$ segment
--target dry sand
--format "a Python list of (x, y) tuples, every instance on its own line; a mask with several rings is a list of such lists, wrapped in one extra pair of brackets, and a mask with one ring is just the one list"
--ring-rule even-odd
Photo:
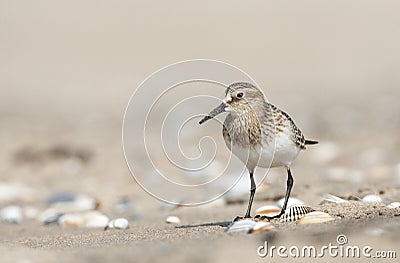
[[(346, 234), (350, 245), (371, 246), (375, 250), (395, 250), (400, 257), (399, 243), (400, 212), (380, 205), (365, 205), (355, 200), (369, 194), (379, 195), (385, 204), (400, 200), (400, 88), (400, 71), (399, 3), (395, 1), (334, 1), (261, 2), (243, 5), (229, 1), (192, 3), (167, 2), (163, 3), (139, 2), (79, 1), (0, 1), (0, 24), (0, 102), (1, 106), (0, 153), (0, 183), (19, 183), (35, 191), (27, 200), (16, 200), (11, 203), (24, 206), (29, 205), (44, 210), (51, 195), (60, 191), (89, 195), (100, 201), (100, 210), (112, 218), (123, 216), (115, 211), (115, 204), (126, 196), (135, 207), (136, 218), (130, 220), (130, 229), (121, 231), (114, 230), (62, 228), (56, 225), (45, 226), (34, 219), (26, 219), (20, 224), (0, 223), (0, 262), (105, 262), (109, 261), (158, 262), (252, 262), (260, 259), (256, 250), (266, 240), (276, 246), (336, 244), (337, 234)], [(239, 203), (210, 205), (203, 207), (161, 209), (162, 203), (146, 194), (134, 181), (127, 168), (121, 147), (121, 129), (123, 113), (129, 98), (138, 85), (149, 75), (165, 65), (190, 58), (210, 58), (228, 62), (246, 71), (258, 82), (270, 100), (290, 113), (305, 134), (312, 139), (318, 139), (320, 144), (302, 153), (293, 167), (295, 182), (293, 195), (307, 204), (341, 218), (325, 224), (304, 226), (276, 223), (278, 231), (269, 235), (227, 234), (225, 228), (214, 224), (228, 221), (245, 211), (247, 195), (238, 198)], [(257, 192), (254, 207), (274, 203), (283, 196), (285, 181), (283, 170), (275, 169), (268, 176), (261, 189)], [(352, 200), (351, 205), (320, 205), (326, 192)], [(182, 222), (177, 226), (163, 223), (167, 215), (178, 215)], [(80, 160), (78, 169), (70, 161), (71, 151)], [(325, 256), (327, 262), (339, 259)], [(10, 203), (3, 202), (0, 208)], [(188, 141), (188, 145), (199, 143)]]

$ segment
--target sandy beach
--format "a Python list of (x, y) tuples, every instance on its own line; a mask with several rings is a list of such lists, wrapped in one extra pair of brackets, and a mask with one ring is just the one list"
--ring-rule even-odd
[[(8, 207), (22, 212), (17, 223), (0, 215), (0, 262), (250, 262), (271, 260), (284, 261), (290, 260), (277, 254), (260, 257), (256, 251), (263, 245), (291, 247), (337, 245), (337, 235), (346, 235), (348, 246), (371, 247), (373, 256), (376, 251), (394, 251), (399, 258), (400, 207), (389, 208), (389, 204), (400, 201), (400, 76), (399, 2), (393, 1), (335, 1), (259, 2), (248, 4), (206, 1), (202, 3), (126, 1), (115, 3), (108, 1), (5, 1), (0, 1), (0, 105), (0, 145), (0, 211)], [(201, 126), (190, 122), (180, 135), (179, 145), (189, 158), (196, 157), (203, 149), (206, 156), (216, 150), (215, 162), (203, 174), (190, 176), (167, 161), (164, 153), (150, 149), (150, 154), (136, 147), (127, 147), (134, 164), (132, 176), (125, 159), (121, 136), (124, 113), (130, 98), (144, 80), (162, 68), (176, 62), (199, 58), (223, 61), (241, 69), (254, 79), (271, 102), (288, 112), (307, 137), (321, 142), (300, 154), (292, 167), (295, 184), (291, 195), (316, 210), (328, 213), (335, 220), (317, 224), (301, 225), (291, 222), (270, 221), (277, 231), (254, 234), (225, 232), (232, 218), (244, 214), (247, 205), (249, 181), (246, 176), (230, 192), (213, 202), (200, 206), (171, 206), (151, 196), (139, 184), (143, 178), (155, 194), (164, 192), (179, 201), (192, 203), (212, 198), (225, 189), (230, 180), (239, 176), (242, 163), (234, 156), (227, 180), (192, 195), (175, 192), (159, 182), (150, 180), (156, 171), (145, 164), (150, 155), (158, 168), (175, 180), (202, 182), (213, 178), (228, 157), (218, 122)], [(210, 83), (187, 83), (167, 94), (155, 108), (156, 113), (148, 124), (148, 140), (156, 146), (162, 132), (159, 128), (165, 114), (184, 98), (200, 93), (222, 98), (223, 90)], [(108, 229), (64, 224), (43, 215), (47, 209), (61, 206), (65, 214), (85, 213), (89, 210), (110, 219), (125, 218), (129, 220), (129, 229)], [(264, 181), (265, 169), (255, 173), (259, 183), (252, 212), (263, 205), (275, 205), (285, 194), (286, 176), (283, 168), (270, 169)], [(203, 103), (182, 104), (178, 114), (206, 114), (217, 104), (214, 100)], [(326, 255), (323, 261), (332, 262), (343, 259), (353, 262), (364, 261), (365, 255), (357, 258)], [(130, 117), (131, 137), (140, 136), (144, 126)], [(215, 144), (198, 143), (205, 133), (212, 133)], [(85, 200), (90, 208), (73, 208), (74, 200)], [(328, 193), (346, 201), (338, 203), (324, 201)], [(165, 134), (167, 141), (177, 137), (175, 130), (167, 128)], [(167, 216), (177, 216), (181, 221), (176, 224), (166, 224)], [(375, 203), (362, 198), (367, 196), (380, 199)], [(298, 261), (309, 261), (310, 257), (299, 257)]]

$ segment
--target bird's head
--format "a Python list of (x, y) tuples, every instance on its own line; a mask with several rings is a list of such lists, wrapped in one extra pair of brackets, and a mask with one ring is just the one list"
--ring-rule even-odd
[(257, 87), (250, 83), (240, 82), (235, 83), (227, 87), (223, 101), (220, 105), (213, 110), (199, 122), (201, 124), (223, 112), (229, 112), (233, 114), (241, 115), (246, 114), (255, 114), (259, 109), (264, 107), (265, 101), (263, 93)]

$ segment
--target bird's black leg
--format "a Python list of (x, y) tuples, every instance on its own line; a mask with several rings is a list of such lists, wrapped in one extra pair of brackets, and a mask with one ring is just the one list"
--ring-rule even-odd
[(250, 172), (251, 187), (250, 192), (250, 196), (247, 211), (244, 217), (245, 218), (249, 218), (251, 217), (250, 214), (253, 201), (256, 189), (256, 186), (253, 175), (253, 172)]
[(256, 189), (256, 186), (253, 175), (253, 171), (250, 171), (250, 179), (251, 183), (250, 196), (247, 211), (244, 217), (237, 216), (233, 221), (236, 221), (240, 219), (247, 218), (251, 218), (250, 214), (253, 201)]
[(288, 166), (287, 171), (287, 176), (288, 174), (287, 183), (287, 187), (285, 197), (284, 204), (281, 211), (279, 215), (274, 216), (274, 218), (280, 217), (285, 211), (286, 210), (288, 201), (292, 187), (294, 182), (291, 172), (290, 168)]
[(290, 168), (288, 166), (287, 171), (288, 176), (287, 181), (287, 187), (286, 191), (284, 204), (282, 208), (280, 213), (274, 216), (270, 217), (264, 217), (268, 219), (278, 218), (283, 214), (284, 214), (287, 207), (287, 205), (291, 190), (294, 182), (291, 172)]

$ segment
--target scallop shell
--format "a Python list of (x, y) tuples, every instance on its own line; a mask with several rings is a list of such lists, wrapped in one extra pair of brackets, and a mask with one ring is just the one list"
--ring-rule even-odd
[(265, 233), (272, 232), (276, 231), (276, 228), (269, 222), (259, 221), (253, 226), (254, 227), (247, 232), (250, 233)]
[(256, 222), (252, 220), (244, 219), (246, 220), (241, 220), (233, 222), (225, 231), (225, 232), (229, 233), (236, 232), (248, 232), (252, 230), (256, 224)]
[(116, 218), (118, 219), (111, 220), (106, 227), (105, 230), (109, 228), (116, 229), (127, 229), (129, 227), (129, 223), (127, 219), (123, 218)]
[(283, 222), (291, 222), (296, 221), (303, 217), (305, 215), (313, 211), (316, 211), (312, 208), (307, 206), (301, 205), (294, 205), (296, 206), (292, 206), (287, 209), (286, 210), (284, 214), (280, 217), (280, 221)]
[[(288, 200), (287, 207), (295, 206), (295, 205), (299, 206), (300, 205), (304, 205), (304, 202), (299, 199), (292, 197), (291, 196)], [(283, 199), (278, 200), (276, 204), (278, 206), (282, 208), (284, 204), (285, 198), (281, 198)]]
[(181, 223), (181, 219), (180, 221), (179, 217), (175, 216), (168, 216), (165, 221), (166, 223), (173, 224), (177, 224)]
[(388, 206), (387, 204), (387, 208), (393, 209), (398, 208), (400, 208), (400, 202), (394, 202), (390, 203)]
[(266, 205), (261, 207), (256, 210), (256, 215), (265, 216), (271, 217), (277, 215), (281, 212), (281, 208), (277, 206), (273, 205)]
[(372, 195), (367, 195), (362, 198), (362, 200), (364, 203), (368, 203), (373, 204), (382, 203), (382, 199), (381, 197), (377, 195), (374, 195), (370, 194)]
[(330, 221), (334, 220), (334, 217), (333, 217), (327, 213), (319, 211), (312, 211), (314, 212), (310, 212), (305, 215), (300, 219), (299, 219), (297, 223), (301, 225), (308, 224), (321, 223)]

